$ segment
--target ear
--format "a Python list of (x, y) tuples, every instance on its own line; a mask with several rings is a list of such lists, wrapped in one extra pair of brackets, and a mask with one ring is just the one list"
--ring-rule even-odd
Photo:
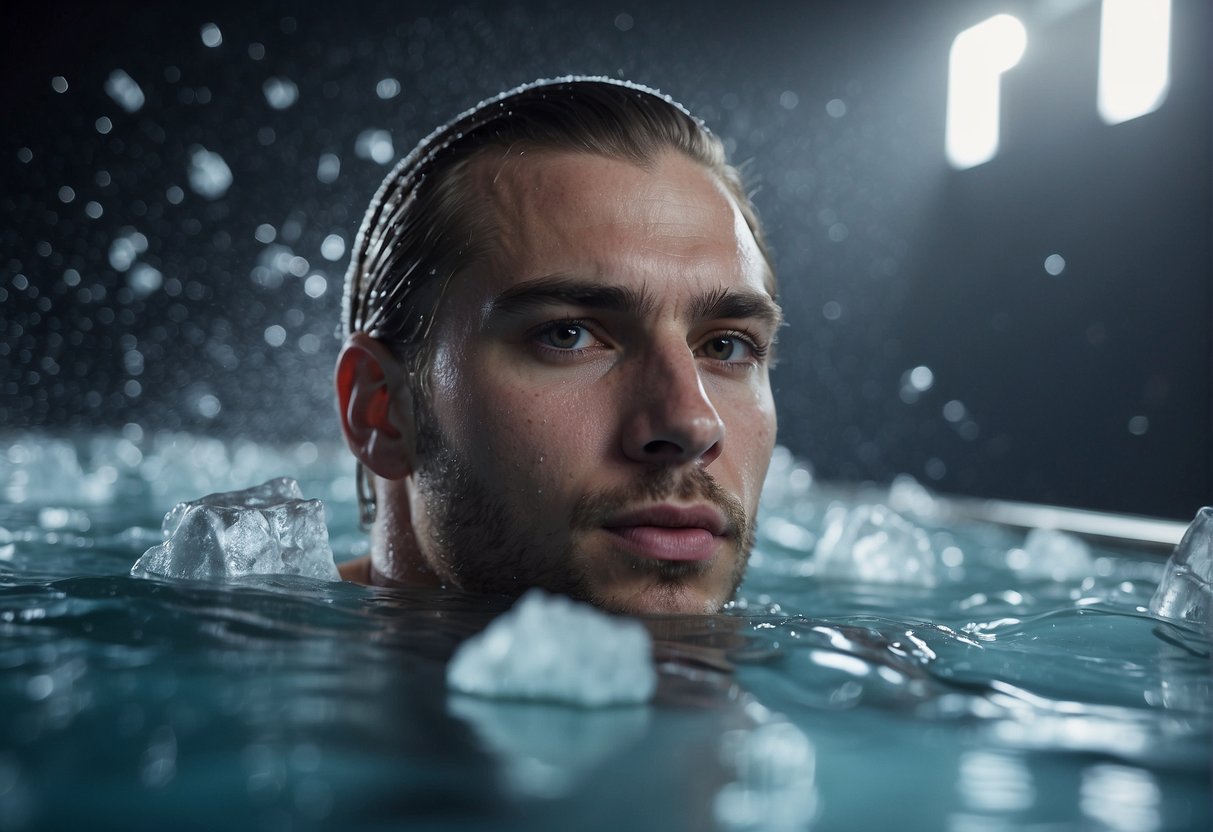
[(398, 359), (382, 344), (365, 333), (358, 332), (348, 337), (339, 355), (335, 371), (335, 380), (342, 430), (350, 450), (370, 471), (386, 479), (401, 479), (413, 472), (415, 463), (415, 432), (412, 397), (404, 369)]

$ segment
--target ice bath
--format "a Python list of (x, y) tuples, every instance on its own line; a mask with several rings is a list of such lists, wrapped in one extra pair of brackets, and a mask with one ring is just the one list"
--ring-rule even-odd
[[(510, 599), (431, 592), (386, 591), (286, 574), (192, 581), (128, 575), (134, 561), (162, 541), (161, 520), (176, 501), (255, 484), (274, 474), (298, 478), (304, 496), (323, 500), (333, 552), (340, 561), (363, 550), (344, 451), (308, 443), (279, 447), (132, 432), (71, 442), (30, 435), (14, 437), (0, 457), (0, 613), (3, 723), (0, 757), (0, 829), (341, 828), (953, 829), (1082, 828), (1116, 830), (1207, 829), (1209, 822), (1210, 638), (1206, 623), (1162, 618), (1148, 611), (1165, 568), (1159, 554), (946, 518), (946, 504), (905, 480), (890, 492), (838, 494), (814, 482), (808, 468), (785, 452), (776, 453), (751, 571), (736, 601), (720, 616), (647, 617), (658, 684), (652, 701), (597, 708), (458, 693), (448, 686), (445, 667), (458, 647), (511, 605)], [(882, 552), (917, 553), (914, 570), (887, 563), (879, 579), (862, 573)]]
[(1021, 0), (997, 9), (956, 2), (770, 3), (651, 1), (625, 8), (542, 0), (297, 4), (210, 3), (195, 4), (9, 4), (0, 37), (0, 303), (0, 832), (73, 829), (450, 830), (1199, 830), (1213, 828), (1210, 788), (1213, 502), (1213, 350), (1210, 345), (1213, 202), (1207, 3)]

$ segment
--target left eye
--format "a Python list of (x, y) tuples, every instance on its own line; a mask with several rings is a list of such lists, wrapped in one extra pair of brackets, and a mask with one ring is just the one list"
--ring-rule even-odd
[(555, 324), (539, 333), (538, 338), (546, 346), (561, 350), (570, 350), (583, 349), (590, 346), (593, 341), (593, 337), (587, 328), (579, 324), (570, 323)]
[(701, 349), (705, 356), (714, 360), (729, 362), (747, 361), (752, 355), (752, 351), (749, 345), (741, 339), (733, 336), (720, 336), (711, 339), (704, 343)]

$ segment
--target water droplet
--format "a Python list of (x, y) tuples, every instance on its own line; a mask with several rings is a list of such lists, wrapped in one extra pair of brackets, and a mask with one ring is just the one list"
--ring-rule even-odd
[(209, 48), (215, 48), (222, 44), (223, 40), (221, 32), (218, 26), (213, 23), (206, 23), (201, 28), (201, 38), (204, 45)]

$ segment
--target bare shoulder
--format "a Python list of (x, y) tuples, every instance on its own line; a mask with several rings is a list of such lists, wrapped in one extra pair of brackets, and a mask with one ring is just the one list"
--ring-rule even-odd
[(371, 585), (370, 564), (370, 555), (361, 557), (338, 564), (338, 571), (341, 579), (364, 585)]

